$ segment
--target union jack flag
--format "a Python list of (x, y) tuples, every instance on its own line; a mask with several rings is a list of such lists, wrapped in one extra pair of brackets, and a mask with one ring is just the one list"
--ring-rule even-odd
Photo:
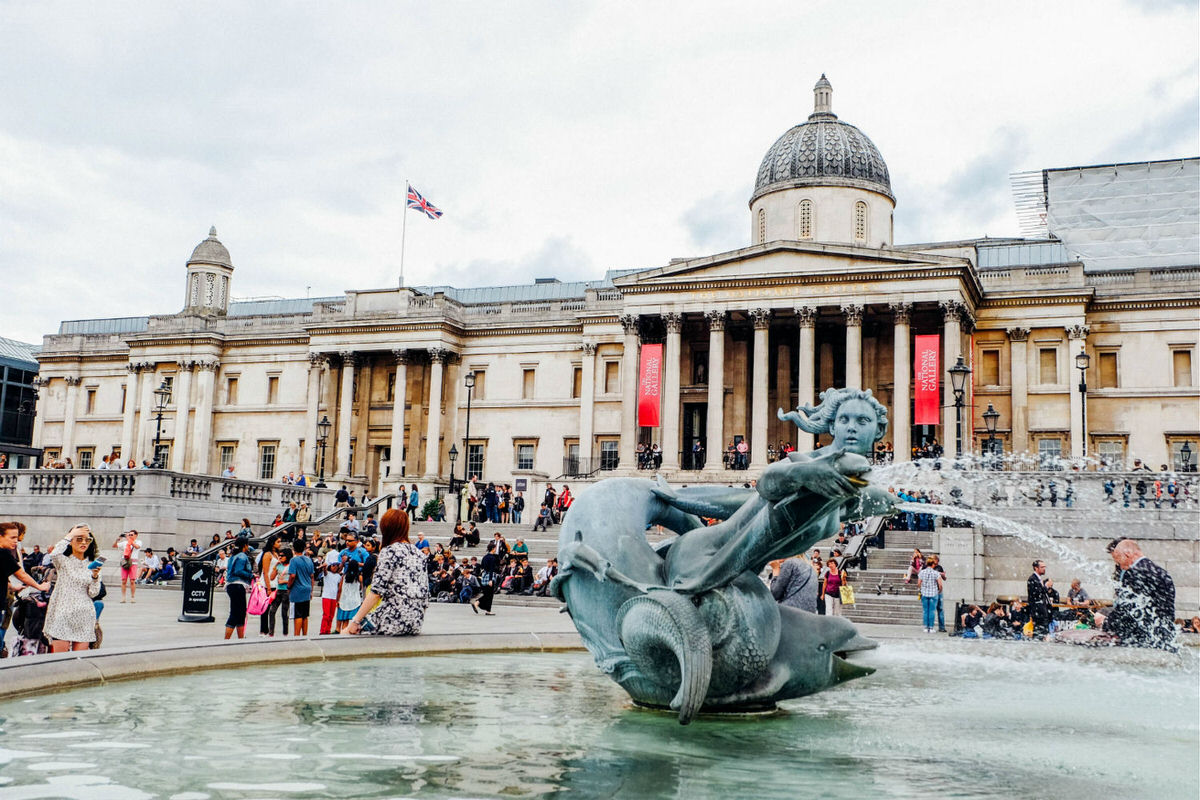
[(436, 219), (442, 216), (443, 212), (433, 205), (408, 183), (407, 188), (407, 208), (411, 208), (419, 210), (431, 219)]

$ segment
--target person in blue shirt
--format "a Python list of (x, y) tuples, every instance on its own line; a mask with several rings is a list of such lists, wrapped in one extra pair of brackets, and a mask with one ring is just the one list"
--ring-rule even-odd
[(365, 548), (360, 546), (357, 534), (349, 533), (344, 538), (345, 548), (340, 551), (339, 555), (343, 564), (347, 564), (350, 561), (357, 561), (360, 565), (365, 563), (369, 555)]
[(416, 521), (420, 506), (418, 488), (416, 484), (411, 484), (411, 488), (408, 497), (408, 511), (412, 520)]
[(312, 581), (315, 570), (315, 565), (302, 545), (291, 560), (288, 569), (289, 600), (292, 604), (292, 614), (295, 636), (307, 636), (312, 594)]
[(424, 533), (417, 533), (417, 540), (414, 546), (419, 551), (423, 550), (428, 551), (431, 547), (430, 543)]
[(233, 555), (228, 559), (225, 578), (226, 591), (230, 601), (230, 613), (226, 623), (224, 638), (230, 639), (234, 631), (237, 631), (239, 639), (244, 638), (247, 609), (247, 596), (253, 580), (253, 569), (251, 560), (247, 552), (251, 544), (248, 536), (240, 535), (233, 542)]

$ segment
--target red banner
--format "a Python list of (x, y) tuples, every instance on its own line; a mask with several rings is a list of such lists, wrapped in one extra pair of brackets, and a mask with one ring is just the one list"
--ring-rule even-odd
[(915, 410), (913, 425), (940, 425), (940, 400), (939, 385), (940, 371), (939, 367), (940, 335), (915, 335), (914, 371), (915, 381)]
[(663, 344), (646, 344), (641, 346), (641, 357), (638, 390), (638, 425), (645, 427), (656, 427), (660, 424), (661, 374)]

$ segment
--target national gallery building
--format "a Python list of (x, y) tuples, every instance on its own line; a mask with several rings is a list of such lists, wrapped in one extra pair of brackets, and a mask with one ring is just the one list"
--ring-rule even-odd
[[(214, 231), (195, 247), (182, 272), (183, 310), (156, 316), (66, 321), (42, 342), (34, 442), (48, 456), (88, 468), (115, 451), (125, 461), (155, 460), (175, 471), (216, 474), (231, 466), (244, 479), (278, 480), (289, 472), (315, 474), (378, 491), (400, 481), (436, 487), (465, 472), (496, 482), (633, 473), (639, 445), (662, 447), (661, 472), (681, 482), (747, 480), (782, 442), (811, 450), (814, 438), (777, 419), (775, 410), (810, 403), (829, 386), (868, 387), (890, 412), (888, 437), (898, 461), (935, 439), (952, 454), (957, 431), (950, 369), (961, 356), (971, 372), (963, 401), (962, 447), (978, 453), (989, 436), (983, 415), (990, 405), (997, 413), (994, 436), (1006, 453), (1098, 457), (1117, 467), (1137, 459), (1179, 467), (1185, 442), (1200, 458), (1200, 392), (1196, 366), (1200, 312), (1200, 158), (1045, 170), (1026, 176), (1016, 198), (1029, 223), (1030, 237), (893, 245), (893, 193), (885, 160), (868, 137), (833, 113), (830, 84), (822, 77), (814, 89), (814, 112), (775, 141), (761, 162), (749, 207), (749, 242), (739, 249), (578, 282), (542, 279), (530, 285), (471, 288), (436, 286), (350, 290), (340, 297), (231, 302), (235, 262)], [(921, 383), (939, 396), (932, 420), (914, 418), (914, 362), (917, 337), (936, 336), (937, 371)], [(639, 427), (639, 374), (644, 346), (657, 344), (658, 425)], [(720, 454), (741, 441), (748, 445), (746, 473), (730, 474)], [(1079, 354), (1087, 354), (1086, 391), (1080, 391)]]

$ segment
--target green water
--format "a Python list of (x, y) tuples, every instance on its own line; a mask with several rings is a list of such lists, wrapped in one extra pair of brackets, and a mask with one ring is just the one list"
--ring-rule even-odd
[(683, 729), (671, 715), (633, 709), (622, 691), (598, 673), (586, 655), (470, 655), (225, 670), (105, 686), (0, 704), (0, 796), (7, 800), (52, 797), (133, 800), (153, 797), (186, 800), (237, 798), (527, 797), (560, 794), (576, 797), (665, 798), (936, 797), (1193, 798), (1199, 793), (1200, 694), (1194, 657), (1113, 663), (1075, 647), (1013, 642), (969, 642), (935, 637), (886, 645), (862, 658), (880, 669), (875, 675), (790, 704), (777, 715), (751, 718), (703, 718)]

